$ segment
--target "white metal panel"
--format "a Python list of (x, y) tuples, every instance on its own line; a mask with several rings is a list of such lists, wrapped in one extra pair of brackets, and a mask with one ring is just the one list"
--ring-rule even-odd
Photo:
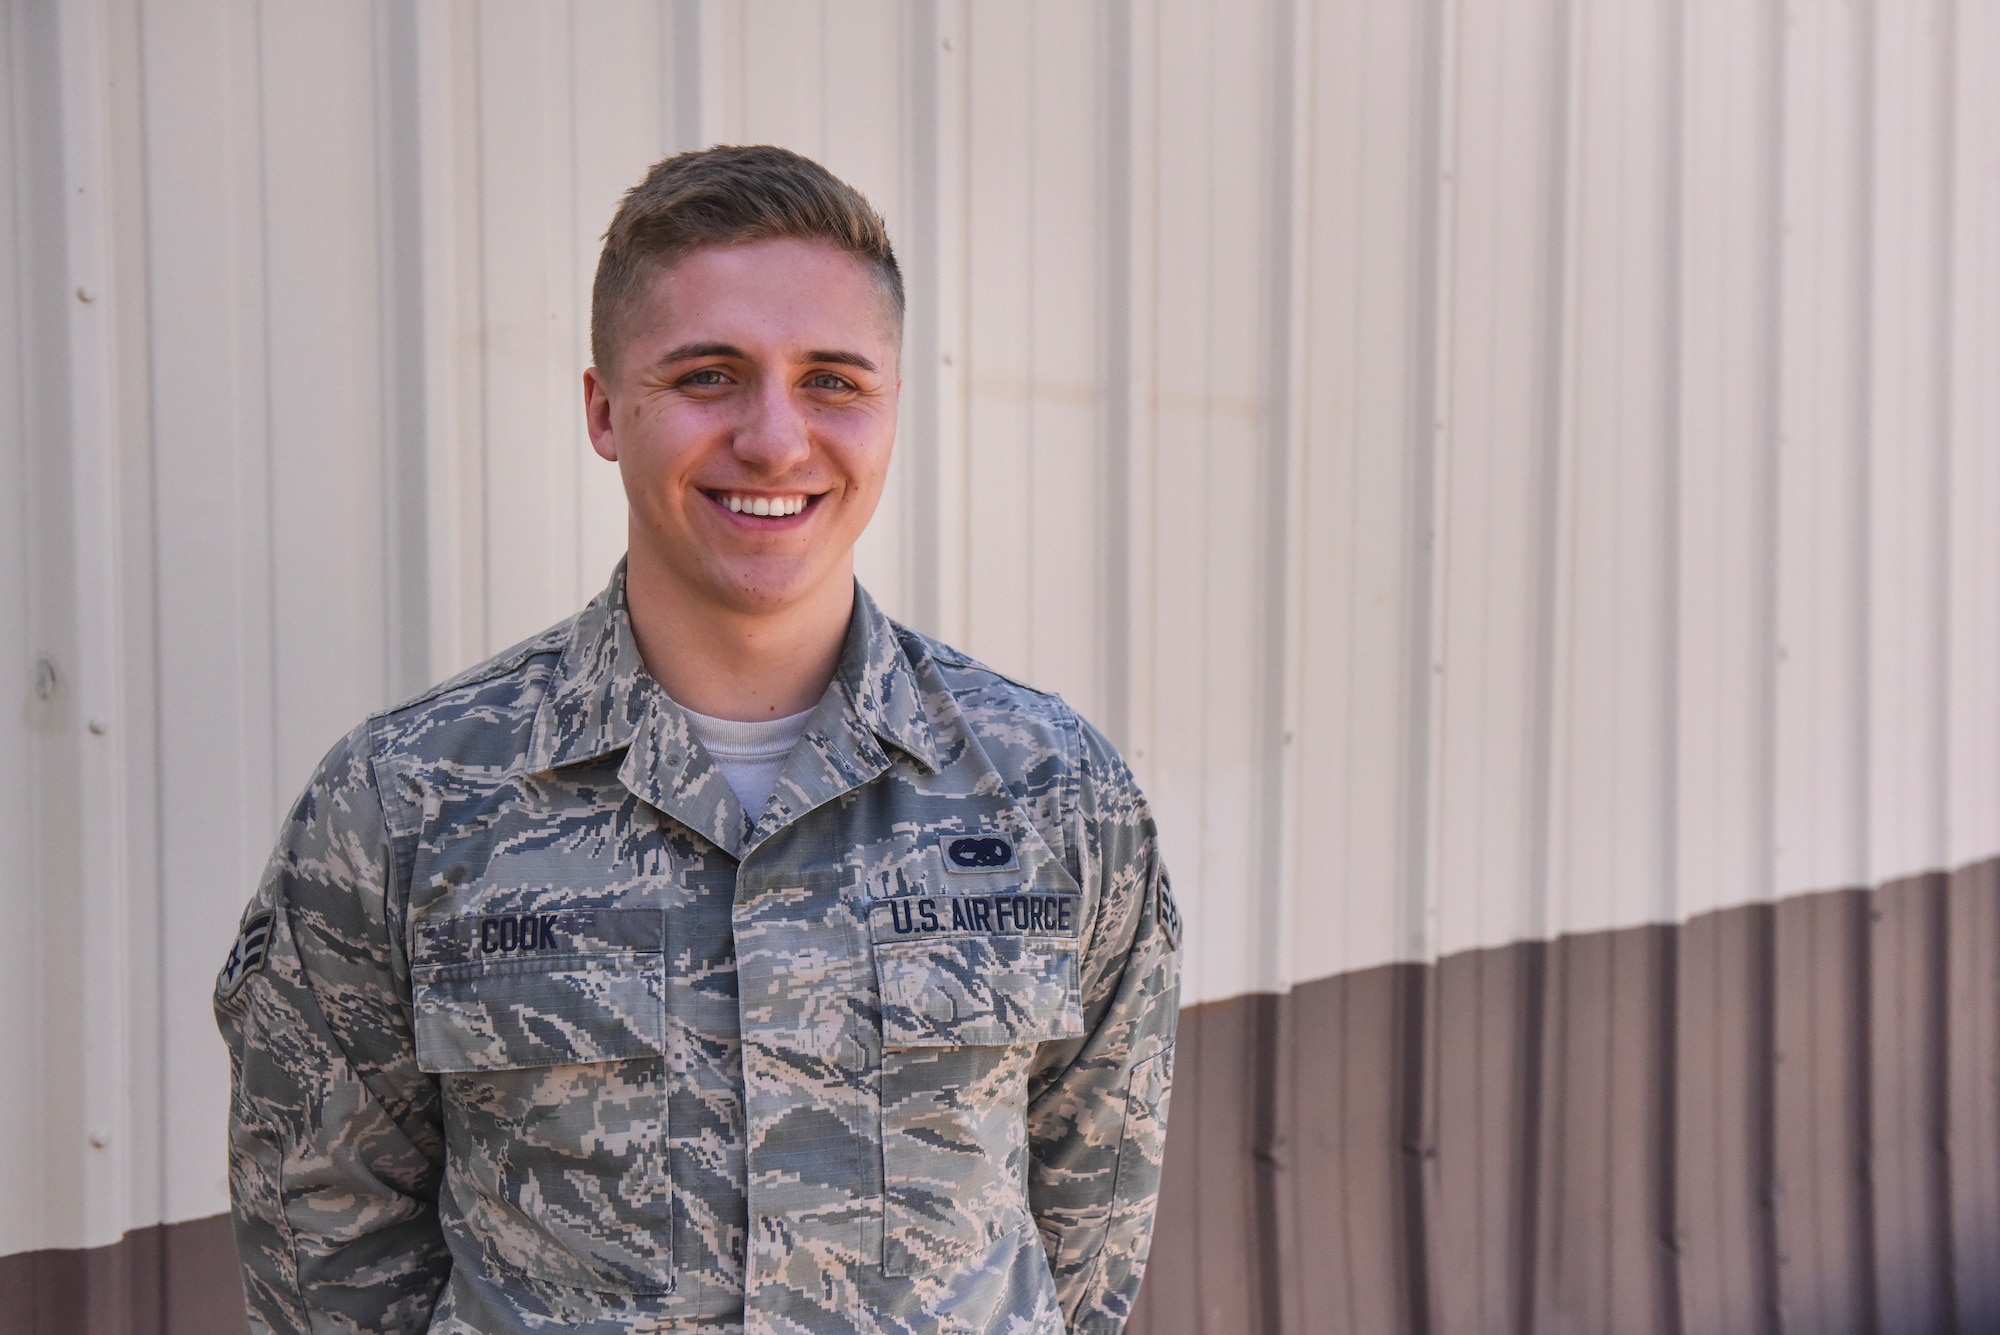
[(1152, 562), (1139, 578), (1150, 600), (1151, 641), (1138, 650), (1153, 659), (1148, 781), (1183, 894), (1190, 944), (1185, 986), (1195, 995), (1225, 995), (1256, 986), (1270, 971), (1276, 942), (1264, 926), (1276, 907), (1263, 889), (1275, 864), (1265, 806), (1267, 660), (1273, 649), (1263, 615), (1264, 536), (1274, 517), (1268, 477), (1270, 320), (1272, 87), (1275, 59), (1272, 5), (1213, 7), (1187, 2), (1162, 7), (1156, 39), (1159, 154), (1153, 212), (1157, 238), (1153, 340), (1152, 503), (1156, 510)]
[(1947, 715), (1948, 812), (1947, 861), (1955, 867), (1986, 857), (2000, 842), (2000, 666), (2000, 511), (2000, 298), (2000, 180), (2000, 119), (1993, 106), (1991, 57), (2000, 47), (2000, 5), (1958, 5), (1938, 81), (1949, 100), (1950, 179), (1947, 216), (1950, 287), (1945, 295), (1949, 345), (1939, 353), (1947, 368), (1949, 601), (1946, 608), (1948, 668)]
[(5, 501), (13, 587), (5, 604), (17, 731), (9, 728), (7, 766), (20, 777), (24, 829), (8, 823), (0, 906), (21, 916), (5, 968), (31, 1035), (6, 1055), (21, 1062), (9, 1083), (8, 1129), (25, 1134), (6, 1179), (20, 1193), (0, 1221), (0, 1248), (114, 1241), (126, 1219), (159, 1211), (156, 902), (153, 851), (150, 618), (142, 601), (150, 527), (143, 426), (143, 372), (144, 346), (125, 322), (142, 304), (143, 247), (133, 211), (137, 121), (129, 22), (90, 3), (11, 6), (6, 15), (8, 209), (8, 368), (0, 415), (11, 432)]
[(1948, 448), (1944, 395), (1950, 368), (1945, 354), (1950, 276), (1946, 243), (1950, 79), (1941, 76), (1949, 49), (1948, 6), (1940, 0), (1916, 0), (1875, 10), (1864, 96), (1869, 97), (1867, 307), (1867, 514), (1867, 797), (1871, 818), (1866, 880), (1875, 883), (1942, 865), (1946, 856), (1945, 731), (1948, 684), (1945, 648), (1946, 558), (1949, 540), (1944, 489)]
[(978, 258), (966, 277), (969, 308), (993, 314), (972, 324), (966, 349), (969, 471), (960, 519), (969, 546), (966, 648), (1002, 670), (1038, 684), (1059, 682), (1079, 708), (1094, 714), (1103, 694), (1100, 582), (1105, 479), (1100, 468), (1104, 389), (1100, 364), (1104, 252), (1101, 242), (1101, 81), (1095, 78), (1105, 34), (1061, 4), (1039, 3), (1016, 10), (973, 6), (965, 41), (970, 58), (967, 247)]
[(487, 641), (483, 572), (485, 487), (479, 436), (484, 421), (479, 394), (479, 249), (476, 243), (479, 156), (474, 12), (467, 2), (415, 7), (410, 65), (413, 88), (416, 171), (404, 208), (414, 210), (421, 328), (404, 330), (403, 346), (421, 369), (422, 570), (405, 572), (406, 587), (420, 585), (427, 629), (427, 676), (478, 660)]
[(380, 182), (376, 156), (376, 70), (372, 11), (355, 6), (317, 10), (272, 6), (258, 11), (255, 79), (262, 158), (257, 190), (264, 311), (261, 348), (267, 430), (274, 768), (279, 791), (289, 801), (329, 746), (389, 694), (386, 590), (384, 328)]
[[(611, 470), (589, 448), (580, 413), (575, 248), (576, 37), (574, 16), (567, 5), (477, 8), (474, 80), (478, 89), (478, 226), (481, 400), (484, 494), (483, 590), (487, 611), (486, 641), (478, 656), (535, 633), (575, 609), (579, 593), (593, 584), (581, 569), (579, 535), (584, 524), (586, 472), (596, 482)], [(622, 516), (607, 497), (600, 522), (617, 524)]]
[(1561, 406), (1556, 400), (1565, 217), (1561, 204), (1568, 131), (1563, 98), (1573, 79), (1558, 4), (1538, 3), (1505, 9), (1471, 4), (1457, 9), (1448, 41), (1445, 137), (1440, 155), (1436, 386), (1429, 441), (1414, 432), (1408, 449), (1431, 452), (1431, 585), (1418, 594), (1427, 600), (1430, 691), (1422, 732), (1412, 734), (1426, 772), (1424, 911), (1398, 957), (1429, 956), (1556, 929), (1547, 916), (1547, 808), (1548, 646), (1552, 596), (1554, 451)]
[(1771, 893), (1774, 467), (1777, 197), (1779, 179), (1778, 20), (1771, 11), (1726, 0), (1693, 0), (1679, 35), (1682, 75), (1678, 266), (1674, 476), (1677, 568), (1673, 577), (1674, 888), (1681, 916), (1763, 899)]
[(1563, 337), (1555, 525), (1549, 880), (1551, 923), (1574, 933), (1674, 916), (1668, 789), (1672, 776), (1668, 718), (1673, 644), (1670, 636), (1674, 425), (1669, 406), (1674, 331), (1667, 289), (1674, 273), (1677, 66), (1659, 55), (1674, 48), (1670, 8), (1607, 3), (1579, 5), (1571, 13), (1564, 240)]
[[(180, 6), (145, 25), (148, 230), (156, 254), (172, 258), (148, 273), (156, 520), (153, 595), (159, 622), (161, 888), (174, 911), (166, 917), (163, 1028), (174, 1054), (164, 1068), (166, 1114), (190, 1148), (170, 1157), (168, 1203), (189, 1218), (211, 1211), (224, 1175), (220, 1145), (198, 1135), (225, 1113), (227, 1065), (205, 1006), (215, 941), (227, 940), (267, 853), (279, 813), (271, 490), (259, 37), (255, 12), (237, 3)], [(373, 421), (315, 444), (342, 464), (377, 436)], [(290, 683), (296, 691), (340, 691), (341, 675), (329, 673)]]
[[(62, 682), (50, 646), (41, 642), (33, 615), (37, 528), (36, 457), (29, 443), (39, 435), (30, 401), (32, 329), (27, 258), (32, 234), (26, 223), (38, 176), (30, 94), (33, 82), (27, 66), (36, 36), (24, 7), (9, 7), (0, 26), (0, 67), (7, 87), (0, 97), (0, 147), (8, 167), (0, 177), (0, 332), (0, 668), (7, 686), (0, 721), (0, 857), (13, 872), (0, 880), (0, 912), (17, 927), (0, 951), (0, 1008), (18, 1021), (0, 1028), (0, 1069), (20, 1073), (44, 1069), (46, 1032), (40, 945), (45, 935), (43, 845), (57, 830), (47, 827), (35, 761), (43, 738), (62, 727)], [(0, 1254), (35, 1247), (46, 1234), (43, 1168), (38, 1154), (0, 1155), (0, 1197), (16, 1205), (0, 1216)], [(0, 1099), (0, 1144), (39, 1147), (45, 1135), (43, 1100), (18, 1094)]]
[[(61, 5), (57, 20), (62, 97), (63, 286), (70, 296), (61, 351), (66, 392), (69, 610), (75, 636), (74, 700), (82, 726), (74, 758), (79, 820), (74, 894), (47, 943), (51, 967), (45, 1000), (64, 1013), (52, 1028), (78, 1030), (69, 1076), (77, 1095), (73, 1118), (52, 1121), (57, 1157), (80, 1156), (75, 1193), (52, 1192), (91, 1243), (114, 1240), (129, 1219), (158, 1209), (150, 1143), (158, 1133), (156, 1089), (132, 1086), (133, 1076), (150, 1074), (148, 1019), (158, 981), (151, 941), (157, 922), (153, 868), (134, 826), (151, 831), (143, 812), (153, 796), (142, 733), (150, 724), (145, 682), (144, 620), (127, 614), (143, 596), (130, 579), (131, 544), (146, 538), (129, 524), (128, 489), (122, 371), (142, 376), (140, 368), (120, 365), (117, 321), (138, 298), (118, 265), (132, 218), (119, 215), (119, 183), (136, 168), (130, 139), (120, 134), (131, 72), (119, 59), (126, 49), (120, 11), (79, 0)], [(140, 681), (127, 679), (133, 655), (141, 662)]]
[[(562, 294), (570, 308), (571, 343), (553, 348), (551, 380), (560, 386), (567, 373), (569, 438), (575, 440), (579, 494), (576, 546), (578, 604), (599, 589), (626, 548), (626, 509), (617, 470), (592, 452), (583, 425), (581, 366), (587, 364), (590, 293), (603, 232), (625, 191), (673, 147), (664, 89), (669, 81), (661, 60), (668, 14), (650, 0), (624, 0), (608, 5), (592, 1), (571, 10), (571, 23), (581, 37), (570, 44), (575, 107), (570, 190), (556, 192), (568, 211), (567, 280)], [(546, 445), (559, 449), (565, 437), (558, 433)], [(554, 408), (563, 407), (558, 391)]]
[(1306, 293), (1306, 456), (1302, 479), (1297, 718), (1293, 743), (1300, 769), (1299, 829), (1288, 843), (1295, 903), (1289, 977), (1310, 979), (1401, 956), (1411, 934), (1403, 920), (1413, 887), (1409, 840), (1414, 757), (1407, 746), (1412, 711), (1427, 694), (1426, 674), (1411, 659), (1411, 606), (1429, 498), (1415, 495), (1422, 475), (1410, 441), (1413, 424), (1427, 432), (1431, 413), (1416, 402), (1426, 369), (1432, 312), (1425, 305), (1426, 205), (1432, 198), (1431, 113), (1424, 101), (1434, 54), (1420, 8), (1380, 0), (1321, 6), (1313, 36), (1309, 167)]
[[(973, 5), (964, 37), (969, 63), (967, 86), (967, 252), (980, 258), (965, 273), (968, 308), (991, 315), (972, 321), (965, 344), (967, 472), (961, 515), (967, 551), (965, 648), (1005, 671), (1032, 677), (1033, 568), (1037, 554), (1026, 546), (1038, 384), (1034, 382), (1035, 256), (1036, 121), (1019, 94), (1034, 87), (1036, 9)], [(1091, 364), (1071, 370), (1070, 396), (1087, 405), (1095, 388)], [(1068, 294), (1089, 323), (1088, 292)], [(1067, 553), (1043, 552), (1045, 560)]]
[(1866, 366), (1865, 257), (1866, 157), (1865, 50), (1858, 9), (1829, 5), (1801, 10), (1786, 25), (1782, 58), (1784, 98), (1782, 183), (1778, 538), (1775, 853), (1780, 891), (1861, 885), (1867, 876), (1870, 815), (1866, 798)]

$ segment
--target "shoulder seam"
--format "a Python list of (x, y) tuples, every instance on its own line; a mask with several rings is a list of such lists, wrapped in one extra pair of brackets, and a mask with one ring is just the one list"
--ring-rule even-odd
[[(551, 627), (492, 658), (436, 683), (415, 695), (394, 705), (372, 712), (367, 719), (372, 728), (376, 722), (390, 719), (430, 703), (450, 691), (489, 682), (519, 671), (530, 659), (544, 654), (561, 652), (559, 645), (550, 641), (551, 634), (559, 627)], [(570, 623), (565, 621), (559, 628), (567, 629)]]
[(1058, 693), (1042, 689), (1021, 681), (951, 646), (897, 623), (893, 623), (901, 631), (913, 637), (922, 645), (925, 655), (934, 661), (952, 667), (983, 674), (1005, 683), (1023, 692), (1068, 708)]
[(387, 938), (385, 942), (392, 959), (401, 952), (406, 968), (408, 963), (407, 937), (398, 929), (408, 911), (417, 829), (401, 831), (391, 813), (391, 795), (384, 784), (380, 768), (376, 719), (372, 717), (366, 723), (369, 736), (367, 763), (368, 776), (382, 818), (388, 849), (387, 882), (383, 888), (383, 929)]

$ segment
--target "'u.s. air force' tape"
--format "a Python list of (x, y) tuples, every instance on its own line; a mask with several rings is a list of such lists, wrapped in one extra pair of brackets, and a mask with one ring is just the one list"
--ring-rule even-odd
[(1047, 893), (1024, 891), (1019, 893), (911, 895), (877, 899), (870, 904), (870, 923), (874, 941), (955, 935), (1077, 937), (1082, 929), (1082, 896), (1073, 892)]
[(252, 915), (243, 925), (218, 978), (217, 997), (225, 1001), (236, 992), (247, 978), (262, 968), (267, 958), (274, 915), (268, 911)]

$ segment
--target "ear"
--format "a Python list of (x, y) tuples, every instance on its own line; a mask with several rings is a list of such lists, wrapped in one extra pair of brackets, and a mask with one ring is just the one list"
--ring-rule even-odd
[(585, 369), (583, 376), (584, 408), (587, 428), (595, 452), (608, 461), (616, 462), (618, 456), (608, 378), (595, 366)]

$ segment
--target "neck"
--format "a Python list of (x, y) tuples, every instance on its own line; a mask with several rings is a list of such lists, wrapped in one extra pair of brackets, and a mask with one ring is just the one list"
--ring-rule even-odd
[(729, 720), (756, 721), (798, 713), (817, 704), (837, 670), (855, 600), (851, 567), (783, 609), (750, 611), (720, 606), (641, 557), (636, 547), (627, 560), (626, 594), (630, 619), (644, 667), (677, 703), (700, 713)]

